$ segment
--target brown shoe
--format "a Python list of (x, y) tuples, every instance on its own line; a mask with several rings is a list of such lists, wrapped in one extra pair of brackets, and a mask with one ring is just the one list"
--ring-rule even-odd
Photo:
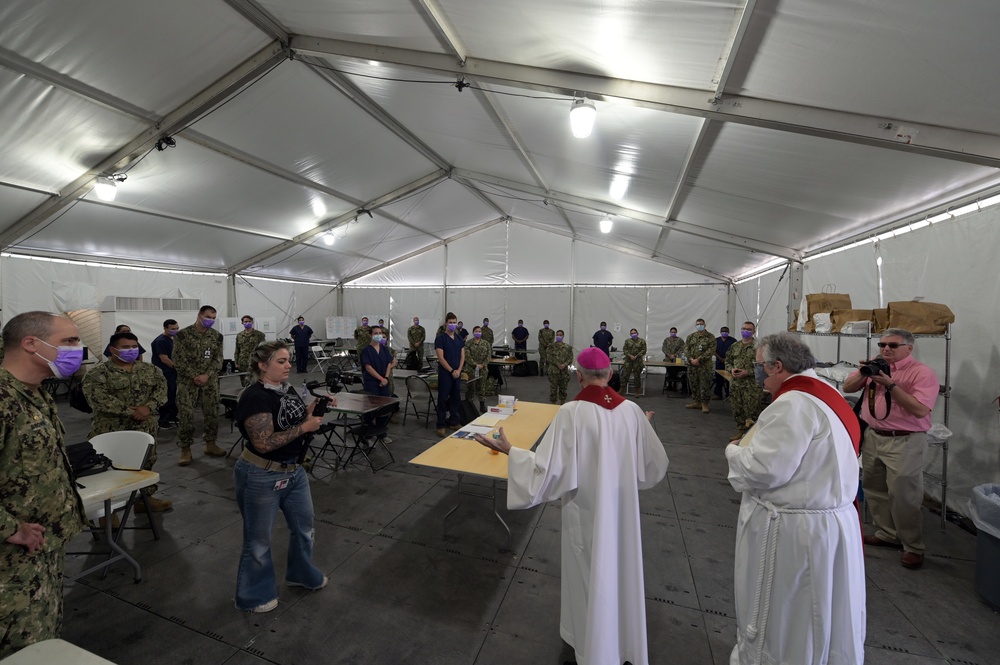
[(437, 436), (444, 438), (447, 434), (445, 428), (437, 428), (436, 432)]
[(213, 457), (223, 457), (227, 454), (224, 450), (217, 446), (214, 441), (207, 441), (205, 448), (205, 455)]
[[(151, 512), (164, 512), (172, 509), (172, 502), (168, 500), (162, 500), (151, 496), (147, 498)], [(146, 513), (145, 501), (144, 503), (141, 499), (134, 504), (134, 512), (138, 514)]]
[[(112, 515), (112, 529), (117, 530), (120, 526), (120, 520), (118, 514), (113, 512)], [(106, 525), (106, 517), (100, 517), (98, 523), (100, 528), (104, 529)]]
[(880, 547), (894, 549), (903, 549), (901, 544), (888, 541), (879, 538), (875, 535), (863, 535), (863, 541), (865, 545), (876, 547)]
[(710, 412), (708, 403), (702, 403), (701, 406), (701, 410), (703, 414), (706, 414)]
[(903, 567), (910, 569), (918, 569), (922, 566), (924, 558), (924, 554), (913, 552), (905, 552), (901, 557), (900, 562)]
[(452, 431), (458, 431), (461, 429), (461, 425), (457, 424), (453, 425), (449, 425), (448, 428)]
[(181, 454), (177, 464), (180, 466), (186, 466), (192, 464), (192, 455), (190, 446), (186, 446), (181, 448)]
[(686, 410), (687, 409), (698, 409), (702, 408), (702, 404), (700, 402), (696, 401), (685, 405)]

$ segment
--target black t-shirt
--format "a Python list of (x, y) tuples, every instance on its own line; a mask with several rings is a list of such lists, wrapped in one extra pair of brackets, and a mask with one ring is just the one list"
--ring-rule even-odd
[(234, 413), (234, 419), (240, 431), (247, 440), (247, 448), (253, 453), (266, 459), (282, 462), (293, 462), (297, 460), (306, 444), (306, 436), (300, 436), (284, 446), (263, 454), (255, 448), (245, 429), (245, 420), (251, 416), (262, 413), (271, 414), (274, 432), (282, 432), (291, 429), (306, 419), (306, 404), (290, 385), (285, 393), (266, 387), (258, 381), (245, 389), (241, 395)]

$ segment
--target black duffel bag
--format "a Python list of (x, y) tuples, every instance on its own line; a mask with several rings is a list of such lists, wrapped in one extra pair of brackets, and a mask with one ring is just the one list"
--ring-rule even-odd
[(112, 467), (114, 462), (101, 453), (97, 452), (89, 441), (71, 444), (66, 447), (71, 469), (74, 479), (100, 473)]

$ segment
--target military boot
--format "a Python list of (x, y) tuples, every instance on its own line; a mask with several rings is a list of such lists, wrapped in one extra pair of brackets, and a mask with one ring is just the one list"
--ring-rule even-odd
[(225, 451), (216, 445), (215, 441), (206, 441), (205, 454), (212, 457), (222, 457), (226, 455)]
[(181, 448), (181, 452), (180, 457), (178, 461), (178, 466), (186, 466), (192, 464), (192, 455), (190, 446), (186, 446)]
[(685, 405), (686, 410), (687, 409), (698, 409), (702, 408), (702, 404), (698, 401), (694, 401), (690, 403)]

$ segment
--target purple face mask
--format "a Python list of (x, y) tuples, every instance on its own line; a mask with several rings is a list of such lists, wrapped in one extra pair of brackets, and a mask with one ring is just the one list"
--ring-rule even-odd
[(548, 329), (550, 324), (546, 323), (544, 323), (543, 326), (546, 329)]
[(127, 363), (134, 363), (140, 354), (139, 348), (128, 348), (126, 349), (119, 349), (117, 354), (120, 360)]
[(480, 332), (474, 332), (473, 335), (475, 339), (479, 339), (482, 337), (482, 333)]
[(723, 331), (725, 332), (721, 332), (721, 336), (723, 339), (728, 338), (729, 334), (730, 333)]
[(215, 319), (204, 318), (201, 322), (204, 327), (210, 329), (214, 326), (215, 320)]
[(457, 324), (453, 323), (448, 323), (447, 326), (447, 330), (451, 332), (455, 331), (457, 327)]
[(607, 327), (604, 325), (603, 324), (600, 328), (602, 331), (606, 331)]
[(677, 333), (673, 332), (671, 332), (670, 335), (670, 337), (675, 338), (677, 337)]
[(172, 337), (177, 335), (179, 331), (179, 329), (171, 329), (165, 331), (167, 335)]
[(741, 330), (741, 337), (744, 339), (749, 339), (753, 337), (754, 333), (753, 331), (747, 330)]
[(244, 322), (244, 328), (248, 330), (252, 329), (253, 325), (253, 323), (251, 322)]
[(555, 337), (555, 341), (558, 342), (562, 342), (563, 340), (563, 336), (561, 335), (556, 335)]
[(39, 338), (38, 340), (47, 346), (57, 349), (57, 354), (55, 360), (51, 361), (45, 358), (36, 352), (35, 355), (37, 355), (46, 361), (52, 371), (55, 378), (67, 378), (72, 376), (79, 369), (82, 364), (84, 351), (82, 346), (54, 346)]
[(387, 342), (387, 338), (383, 335), (379, 341), (380, 345), (384, 346)]
[(632, 339), (638, 339), (639, 336), (638, 333), (632, 333), (631, 336)]

